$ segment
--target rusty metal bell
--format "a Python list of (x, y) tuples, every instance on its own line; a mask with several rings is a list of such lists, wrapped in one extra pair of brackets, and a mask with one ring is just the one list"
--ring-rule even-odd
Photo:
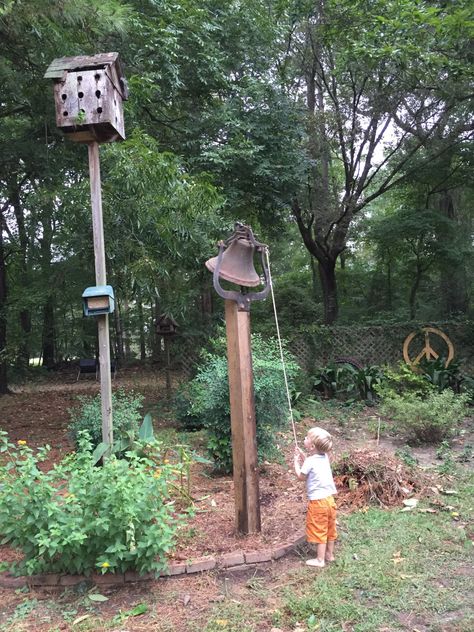
[[(255, 269), (253, 261), (255, 248), (254, 245), (244, 238), (238, 238), (231, 242), (223, 253), (219, 273), (219, 277), (226, 280), (241, 286), (252, 287), (258, 286), (261, 282), (260, 278)], [(213, 272), (217, 264), (218, 256), (208, 259), (205, 264), (208, 270)]]

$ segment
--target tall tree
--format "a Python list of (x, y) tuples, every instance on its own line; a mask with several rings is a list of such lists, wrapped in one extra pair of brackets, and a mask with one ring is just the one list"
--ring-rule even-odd
[[(0, 6), (0, 80), (2, 87), (0, 102), (0, 206), (3, 212), (2, 239), (8, 245), (12, 255), (8, 274), (16, 273), (16, 285), (23, 288), (22, 297), (13, 287), (9, 297), (18, 299), (13, 303), (8, 300), (4, 290), (0, 295), (2, 317), (12, 325), (12, 316), (19, 321), (20, 333), (16, 345), (8, 345), (7, 330), (0, 337), (1, 357), (17, 357), (24, 366), (28, 364), (31, 323), (31, 310), (26, 295), (25, 284), (30, 285), (31, 279), (30, 272), (37, 242), (41, 237), (41, 227), (34, 225), (27, 198), (43, 189), (51, 190), (53, 170), (58, 194), (67, 186), (67, 173), (74, 161), (72, 152), (63, 152), (64, 144), (52, 121), (53, 114), (51, 88), (43, 78), (44, 71), (53, 58), (87, 52), (95, 52), (95, 47), (103, 41), (104, 36), (122, 30), (130, 14), (130, 8), (118, 0), (69, 0), (59, 3), (36, 0), (13, 0)], [(6, 391), (6, 372), (2, 368), (0, 375), (0, 391)], [(45, 293), (43, 306), (36, 306), (49, 318), (48, 298)], [(1, 260), (0, 270), (5, 269), (5, 261)]]
[(311, 254), (317, 259), (324, 298), (325, 323), (335, 322), (338, 314), (336, 262), (347, 246), (349, 230), (355, 216), (372, 201), (399, 184), (420, 165), (414, 158), (436, 136), (438, 152), (470, 139), (474, 125), (470, 108), (472, 97), (470, 85), (472, 74), (470, 39), (473, 24), (468, 21), (469, 3), (464, 0), (447, 3), (429, 3), (419, 0), (318, 0), (314, 2), (285, 2), (289, 28), (285, 51), (280, 60), (280, 78), (298, 103), (304, 99), (307, 115), (306, 178), (295, 193), (292, 206), (304, 243)]

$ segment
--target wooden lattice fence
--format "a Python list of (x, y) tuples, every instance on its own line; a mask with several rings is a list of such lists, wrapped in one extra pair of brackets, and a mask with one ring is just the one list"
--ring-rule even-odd
[[(376, 365), (395, 364), (403, 360), (403, 342), (410, 333), (428, 325), (436, 328), (447, 334), (454, 346), (456, 359), (466, 368), (472, 369), (474, 365), (474, 329), (471, 323), (444, 323), (408, 323), (380, 326), (320, 326), (312, 333), (297, 337), (292, 341), (290, 348), (301, 366), (309, 371), (319, 366), (323, 366), (342, 358), (353, 358), (363, 365)], [(429, 340), (437, 353), (442, 356), (447, 354), (447, 349), (442, 340), (432, 335)], [(414, 340), (412, 347), (412, 357), (416, 356), (422, 348), (424, 339), (422, 334)]]
[[(465, 370), (474, 372), (474, 324), (467, 322), (442, 322), (438, 323), (403, 323), (392, 325), (370, 326), (316, 326), (312, 332), (296, 336), (289, 342), (288, 347), (300, 365), (308, 372), (342, 358), (352, 358), (363, 365), (394, 365), (403, 360), (403, 342), (410, 333), (428, 325), (439, 329), (448, 335), (454, 346), (455, 360), (460, 361)], [(189, 378), (194, 375), (199, 355), (199, 347), (196, 340), (186, 341), (182, 339), (172, 351), (172, 363), (175, 369), (179, 367)], [(430, 341), (436, 351), (442, 356), (447, 351), (442, 342), (431, 335)], [(422, 336), (413, 342), (413, 355), (418, 354), (423, 341)]]

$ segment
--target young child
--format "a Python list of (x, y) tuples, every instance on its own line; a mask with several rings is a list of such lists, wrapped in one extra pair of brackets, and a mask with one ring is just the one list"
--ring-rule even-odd
[(304, 440), (304, 446), (308, 452), (308, 456), (297, 447), (295, 448), (294, 463), (295, 472), (298, 478), (306, 481), (306, 489), (309, 502), (306, 519), (306, 531), (307, 541), (316, 544), (317, 558), (305, 561), (308, 566), (324, 567), (327, 562), (334, 561), (334, 547), (337, 536), (336, 525), (336, 507), (333, 495), (337, 493), (332, 474), (328, 453), (332, 447), (332, 436), (325, 430), (315, 426), (309, 430)]

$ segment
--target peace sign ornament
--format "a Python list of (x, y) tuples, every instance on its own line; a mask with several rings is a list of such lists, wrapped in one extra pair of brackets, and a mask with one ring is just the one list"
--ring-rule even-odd
[[(428, 362), (434, 359), (438, 359), (439, 355), (432, 346), (430, 340), (430, 334), (440, 337), (446, 344), (448, 351), (447, 359), (445, 363), (446, 368), (454, 358), (454, 346), (446, 334), (437, 328), (431, 327), (425, 327), (409, 334), (405, 340), (403, 346), (403, 355), (405, 362), (411, 366), (416, 366), (424, 357)], [(410, 358), (409, 348), (414, 339), (424, 334), (424, 346), (418, 355), (413, 359)]]

